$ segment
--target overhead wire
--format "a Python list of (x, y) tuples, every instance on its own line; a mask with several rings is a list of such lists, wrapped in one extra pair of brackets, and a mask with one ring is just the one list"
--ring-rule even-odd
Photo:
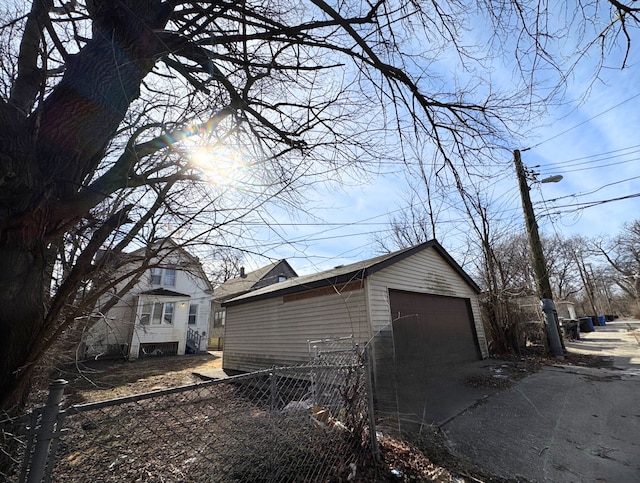
[(529, 148), (532, 149), (536, 148), (568, 133), (578, 128), (611, 111), (635, 99), (640, 96), (640, 92), (630, 97), (591, 117), (577, 124), (534, 145)]
[[(605, 188), (619, 184), (635, 180), (640, 178), (640, 176), (633, 176), (635, 177), (628, 178), (621, 180), (605, 184), (596, 188), (592, 190), (562, 196), (546, 200), (546, 201), (551, 203), (560, 200), (568, 198), (575, 198), (588, 195), (593, 194)], [(540, 203), (540, 202), (537, 202), (533, 205)], [(546, 202), (544, 199), (542, 203)]]

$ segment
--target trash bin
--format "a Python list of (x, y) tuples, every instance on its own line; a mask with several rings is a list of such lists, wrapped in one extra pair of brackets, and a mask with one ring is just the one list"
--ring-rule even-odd
[(606, 317), (604, 315), (600, 315), (599, 317), (598, 315), (598, 321), (600, 326), (606, 326)]
[(580, 331), (583, 332), (593, 332), (594, 330), (593, 322), (591, 317), (580, 317), (579, 320)]
[(580, 332), (579, 321), (577, 320), (564, 319), (560, 322), (563, 329), (563, 335), (567, 338), (571, 340), (580, 340)]
[(597, 315), (592, 315), (587, 317), (590, 317), (594, 326), (598, 326), (600, 325), (599, 320)]

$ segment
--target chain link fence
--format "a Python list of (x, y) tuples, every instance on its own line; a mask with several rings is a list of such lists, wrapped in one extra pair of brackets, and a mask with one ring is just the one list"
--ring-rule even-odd
[(42, 481), (168, 482), (177, 481), (227, 482), (231, 481), (294, 482), (350, 481), (365, 468), (372, 468), (376, 453), (368, 373), (361, 354), (351, 349), (350, 354), (324, 351), (324, 357), (315, 357), (309, 365), (281, 368), (95, 403), (76, 405), (60, 410), (57, 405), (65, 383), (54, 384), (46, 407), (36, 409), (23, 418), (0, 420), (2, 459), (0, 477), (9, 482)]

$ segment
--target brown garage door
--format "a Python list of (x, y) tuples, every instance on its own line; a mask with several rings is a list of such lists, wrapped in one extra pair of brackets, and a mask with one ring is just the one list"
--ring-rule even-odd
[(390, 302), (393, 325), (393, 335), (396, 363), (422, 366), (424, 371), (430, 365), (453, 364), (477, 360), (481, 358), (469, 300), (468, 299), (390, 290)]

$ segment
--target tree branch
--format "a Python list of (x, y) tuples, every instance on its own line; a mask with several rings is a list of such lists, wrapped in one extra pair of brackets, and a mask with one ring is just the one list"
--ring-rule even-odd
[(25, 119), (31, 111), (36, 100), (42, 81), (42, 73), (37, 64), (40, 44), (42, 37), (42, 30), (46, 23), (49, 11), (53, 6), (53, 0), (33, 0), (31, 12), (28, 16), (21, 42), (18, 57), (18, 74), (12, 88), (9, 103), (16, 111), (20, 118)]

